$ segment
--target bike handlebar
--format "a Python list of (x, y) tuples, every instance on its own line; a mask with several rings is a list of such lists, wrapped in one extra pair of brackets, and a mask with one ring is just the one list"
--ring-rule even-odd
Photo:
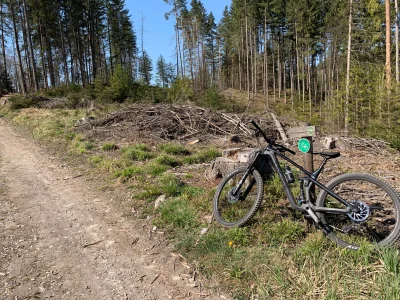
[(251, 124), (262, 134), (266, 142), (271, 146), (276, 146), (281, 149), (285, 151), (287, 151), (292, 154), (295, 155), (296, 153), (290, 149), (282, 145), (278, 144), (275, 143), (275, 140), (268, 138), (264, 132), (254, 120), (251, 120)]

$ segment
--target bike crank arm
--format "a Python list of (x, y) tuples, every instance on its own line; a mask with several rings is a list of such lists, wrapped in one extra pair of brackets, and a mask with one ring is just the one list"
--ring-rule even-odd
[(319, 218), (309, 204), (302, 204), (301, 206), (305, 211), (306, 214), (311, 217), (311, 218), (319, 228), (323, 231), (325, 235), (329, 235), (332, 231), (326, 224), (323, 224)]

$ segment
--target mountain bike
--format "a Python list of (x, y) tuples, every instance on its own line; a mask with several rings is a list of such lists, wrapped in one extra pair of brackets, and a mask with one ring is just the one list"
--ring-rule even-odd
[[(272, 138), (268, 138), (264, 132), (255, 121), (251, 121), (255, 128), (256, 134), (263, 137), (267, 143), (266, 147), (256, 152), (254, 157), (247, 167), (241, 167), (232, 171), (222, 179), (217, 188), (213, 201), (213, 211), (215, 219), (225, 227), (241, 226), (248, 222), (255, 214), (259, 208), (263, 199), (264, 187), (268, 171), (271, 167), (277, 175), (292, 209), (302, 212), (329, 238), (340, 246), (354, 250), (359, 249), (361, 245), (386, 246), (393, 245), (398, 241), (400, 234), (400, 204), (399, 193), (387, 183), (371, 175), (358, 173), (349, 173), (340, 175), (334, 178), (325, 185), (318, 181), (318, 177), (323, 171), (325, 164), (330, 160), (340, 156), (340, 152), (325, 152), (313, 153), (322, 156), (322, 161), (319, 167), (313, 172), (308, 171), (285, 155), (286, 152), (296, 154), (292, 150), (278, 143)], [(300, 188), (299, 196), (295, 199), (290, 186), (296, 180), (290, 167), (287, 163), (298, 169), (304, 176), (299, 178)], [(318, 197), (314, 196), (315, 186), (320, 190)]]

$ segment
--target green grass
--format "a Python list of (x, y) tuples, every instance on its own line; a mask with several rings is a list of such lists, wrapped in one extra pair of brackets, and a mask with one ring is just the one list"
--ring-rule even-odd
[(127, 180), (132, 178), (138, 175), (142, 175), (144, 173), (142, 168), (137, 166), (130, 166), (120, 170), (118, 170), (114, 172), (114, 177), (117, 178), (123, 178), (121, 179)]
[(143, 144), (135, 144), (137, 145), (133, 145), (126, 147), (122, 148), (121, 151), (124, 157), (129, 159), (133, 161), (145, 161), (152, 158), (154, 156), (153, 155), (147, 145)]
[(157, 163), (156, 161), (150, 161), (144, 168), (144, 172), (150, 175), (154, 176), (158, 176), (165, 173), (169, 168), (170, 170), (170, 166), (165, 165)]
[(203, 150), (193, 154), (184, 158), (183, 161), (186, 164), (198, 164), (207, 162), (211, 161), (217, 157), (221, 156), (221, 152), (216, 149), (212, 148), (211, 149)]
[(189, 205), (187, 201), (180, 199), (172, 199), (162, 204), (159, 209), (160, 216), (155, 224), (156, 224), (165, 228), (173, 228), (189, 230), (197, 226), (198, 223), (195, 209)]
[(174, 157), (169, 155), (161, 154), (155, 160), (156, 163), (160, 165), (163, 165), (172, 167), (176, 167), (182, 164), (181, 163), (178, 159), (177, 159)]
[[(75, 121), (85, 115), (85, 111), (57, 110), (39, 110), (31, 109), (12, 112), (6, 115), (30, 130), (37, 139), (52, 141), (60, 141), (70, 149), (71, 154), (90, 153), (87, 158), (96, 170), (108, 174), (106, 186), (119, 187), (127, 181), (126, 187), (131, 187), (132, 199), (126, 200), (130, 207), (141, 207), (144, 213), (151, 216), (157, 226), (166, 232), (166, 237), (174, 244), (175, 250), (179, 252), (205, 276), (212, 280), (216, 279), (223, 293), (232, 295), (234, 299), (394, 299), (400, 299), (400, 265), (398, 249), (392, 248), (383, 248), (375, 251), (363, 245), (357, 252), (339, 248), (324, 237), (322, 233), (306, 226), (301, 215), (293, 213), (281, 203), (285, 194), (276, 176), (266, 183), (264, 202), (260, 210), (249, 224), (241, 228), (225, 229), (214, 223), (208, 224), (206, 219), (212, 215), (212, 202), (215, 186), (205, 181), (196, 181), (196, 187), (188, 185), (186, 181), (194, 178), (193, 174), (175, 176), (172, 172), (179, 173), (179, 167), (185, 164), (200, 164), (208, 162), (221, 154), (215, 149), (191, 150), (192, 154), (181, 144), (168, 143), (158, 146), (156, 152), (144, 144), (130, 145), (118, 151), (115, 143), (111, 142), (97, 144), (88, 140), (71, 130)], [(161, 195), (167, 195), (167, 200), (154, 210), (154, 200)], [(205, 234), (200, 234), (203, 228), (209, 228)], [(291, 186), (296, 191), (297, 183)], [(178, 172), (171, 168), (178, 168)]]
[(118, 147), (115, 143), (109, 142), (111, 143), (104, 143), (101, 148), (102, 150), (107, 152), (114, 151), (118, 149)]
[(174, 155), (186, 155), (190, 154), (189, 150), (186, 149), (183, 145), (174, 143), (167, 143), (163, 144), (160, 144), (158, 148), (163, 152), (167, 154)]

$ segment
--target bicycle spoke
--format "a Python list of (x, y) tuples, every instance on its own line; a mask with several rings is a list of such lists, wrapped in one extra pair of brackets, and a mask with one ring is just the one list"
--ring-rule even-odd
[[(380, 181), (370, 176), (362, 174), (347, 174), (342, 176), (335, 182), (334, 180), (331, 186), (332, 191), (347, 201), (356, 205), (360, 208), (360, 213), (352, 213), (345, 215), (337, 215), (325, 213), (321, 215), (323, 222), (330, 227), (342, 246), (351, 245), (356, 247), (362, 243), (379, 244), (386, 244), (396, 240), (399, 234), (399, 228), (398, 224), (399, 214), (399, 200), (397, 194), (389, 187)], [(339, 203), (331, 195), (326, 195), (322, 198), (318, 199), (318, 204), (330, 208), (340, 208), (344, 210), (345, 206)]]

